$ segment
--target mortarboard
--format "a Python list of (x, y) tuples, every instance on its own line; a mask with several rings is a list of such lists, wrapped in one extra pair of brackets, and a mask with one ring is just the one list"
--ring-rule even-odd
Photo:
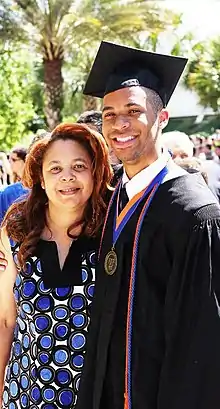
[(102, 98), (109, 93), (125, 87), (136, 86), (143, 86), (151, 89), (158, 93), (163, 102), (164, 106), (166, 106), (178, 82), (187, 62), (186, 58), (160, 54), (120, 45), (109, 42), (102, 41), (98, 51), (89, 75), (83, 92), (84, 94)]

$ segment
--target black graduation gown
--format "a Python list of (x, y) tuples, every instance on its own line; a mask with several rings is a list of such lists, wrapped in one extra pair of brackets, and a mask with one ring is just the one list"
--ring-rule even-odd
[[(220, 409), (220, 221), (220, 208), (199, 174), (187, 174), (161, 184), (156, 194), (142, 225), (139, 247), (133, 317), (132, 355), (131, 359), (132, 377), (132, 409)], [(114, 202), (107, 224), (100, 259), (97, 270), (97, 279), (92, 311), (92, 317), (84, 369), (81, 380), (77, 409), (123, 409), (125, 361), (125, 334), (127, 310), (128, 287), (134, 232), (143, 203), (139, 207), (123, 231), (116, 245), (119, 262), (116, 273), (109, 277), (104, 270), (104, 258), (112, 245), (112, 231)]]

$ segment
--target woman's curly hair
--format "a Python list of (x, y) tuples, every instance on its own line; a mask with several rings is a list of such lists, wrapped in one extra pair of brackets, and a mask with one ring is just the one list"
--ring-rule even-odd
[[(103, 137), (94, 130), (83, 124), (60, 124), (46, 137), (36, 142), (31, 148), (26, 158), (24, 173), (22, 181), (24, 186), (31, 190), (27, 198), (18, 202), (13, 204), (8, 210), (3, 221), (2, 226), (6, 226), (7, 233), (10, 238), (19, 244), (18, 260), (21, 267), (24, 267), (25, 263), (29, 256), (33, 255), (42, 232), (47, 223), (46, 218), (46, 211), (48, 199), (44, 190), (41, 186), (42, 174), (42, 167), (45, 153), (52, 144), (58, 140), (70, 140), (78, 142), (88, 153), (92, 161), (92, 170), (94, 181), (94, 186), (92, 194), (86, 206), (81, 224), (82, 228), (81, 233), (88, 236), (96, 236), (103, 223), (106, 207), (107, 190), (111, 189), (109, 185), (112, 177), (112, 170), (109, 162), (108, 149)], [(71, 235), (70, 231), (80, 223), (75, 223), (69, 227), (67, 233), (72, 238), (76, 238)]]

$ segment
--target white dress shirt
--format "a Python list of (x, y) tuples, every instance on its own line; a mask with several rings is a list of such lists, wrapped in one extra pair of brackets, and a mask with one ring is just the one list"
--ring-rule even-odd
[(122, 185), (125, 186), (126, 190), (129, 200), (130, 200), (138, 193), (147, 187), (151, 182), (163, 168), (167, 165), (168, 167), (168, 173), (164, 178), (162, 182), (163, 183), (166, 181), (182, 175), (187, 174), (187, 172), (175, 164), (172, 160), (170, 156), (169, 152), (165, 151), (157, 160), (134, 176), (132, 179), (129, 179), (125, 171), (125, 169), (122, 178)]

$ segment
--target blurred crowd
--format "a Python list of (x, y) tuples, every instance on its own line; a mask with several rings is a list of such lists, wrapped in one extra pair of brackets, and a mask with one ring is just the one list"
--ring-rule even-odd
[(176, 131), (164, 133), (162, 142), (166, 148), (171, 151), (174, 161), (180, 166), (191, 173), (200, 172), (203, 176), (206, 182), (219, 202), (220, 200), (220, 130), (217, 129), (215, 133), (209, 137), (206, 138), (200, 135), (195, 135), (189, 136), (182, 132)]
[(35, 141), (47, 135), (47, 131), (34, 136), (29, 147), (19, 146), (15, 147), (8, 153), (0, 152), (0, 222), (2, 221), (6, 212), (11, 204), (16, 200), (24, 195), (28, 193), (28, 191), (22, 184), (22, 179), (26, 157), (30, 148)]

